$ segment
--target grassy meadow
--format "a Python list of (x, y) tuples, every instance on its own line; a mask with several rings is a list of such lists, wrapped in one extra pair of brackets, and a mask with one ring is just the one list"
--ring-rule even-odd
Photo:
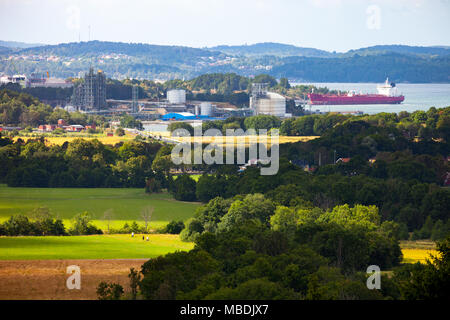
[(72, 218), (77, 214), (85, 211), (89, 212), (96, 226), (106, 231), (108, 222), (104, 218), (104, 213), (108, 210), (112, 210), (112, 216), (109, 227), (116, 228), (122, 227), (125, 222), (130, 223), (134, 221), (142, 221), (141, 214), (143, 209), (149, 206), (155, 208), (150, 222), (150, 228), (159, 228), (164, 226), (172, 220), (180, 220), (185, 221), (193, 216), (196, 208), (201, 204), (176, 201), (169, 193), (152, 194), (148, 196), (143, 189), (111, 188), (11, 188), (0, 184), (0, 221), (5, 221), (12, 215), (20, 213), (27, 215), (34, 209), (38, 207), (45, 207), (49, 208), (54, 217), (62, 219), (67, 227), (70, 226)]
[(193, 244), (184, 242), (180, 240), (178, 235), (157, 234), (151, 234), (148, 241), (142, 239), (142, 235), (136, 235), (132, 238), (131, 235), (104, 235), (82, 236), (72, 236), (60, 237), (56, 236), (36, 237), (0, 237), (0, 260), (44, 260), (87, 259), (146, 259), (155, 257), (177, 251), (187, 251), (193, 248)]

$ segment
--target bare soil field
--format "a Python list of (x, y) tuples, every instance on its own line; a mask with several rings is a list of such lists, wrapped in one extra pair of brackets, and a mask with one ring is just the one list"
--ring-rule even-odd
[[(124, 288), (126, 294), (129, 290), (129, 281), (128, 276), (130, 268), (140, 269), (142, 265), (148, 259), (112, 259), (108, 260), (0, 260), (0, 300), (85, 300), (97, 300), (96, 288), (101, 281), (120, 283)], [(81, 273), (81, 290), (74, 289), (70, 290), (66, 287), (66, 280), (71, 275), (66, 273), (66, 268), (71, 265), (76, 265), (80, 267)]]

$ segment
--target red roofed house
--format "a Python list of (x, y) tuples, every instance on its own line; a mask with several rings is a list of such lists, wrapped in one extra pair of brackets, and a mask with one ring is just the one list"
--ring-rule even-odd
[(39, 131), (46, 132), (50, 132), (56, 129), (57, 127), (56, 125), (52, 125), (46, 124), (48, 125), (40, 125), (38, 128)]
[(340, 159), (336, 160), (336, 163), (340, 163), (340, 162), (344, 163), (348, 163), (351, 159), (352, 158), (338, 158)]
[(83, 130), (85, 128), (81, 125), (70, 125), (63, 128), (67, 131), (74, 132), (79, 132)]

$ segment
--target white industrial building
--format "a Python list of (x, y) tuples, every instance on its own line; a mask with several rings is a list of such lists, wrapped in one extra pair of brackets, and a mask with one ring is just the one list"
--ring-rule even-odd
[(23, 87), (43, 87), (64, 88), (68, 88), (73, 86), (72, 82), (64, 79), (54, 78), (29, 78), (25, 75), (15, 75), (11, 76), (0, 76), (0, 85), (11, 83), (15, 83), (19, 84)]
[(168, 100), (170, 104), (185, 104), (186, 102), (186, 91), (182, 89), (174, 89), (176, 90), (171, 90), (167, 91), (167, 100)]
[(200, 111), (202, 116), (212, 116), (213, 114), (213, 108), (211, 103), (207, 102), (202, 102), (200, 105)]
[(22, 87), (26, 87), (27, 85), (28, 80), (26, 76), (24, 75), (15, 75), (11, 76), (4, 76), (0, 77), (0, 85), (4, 85), (10, 83), (16, 83), (21, 85)]
[(41, 79), (30, 79), (28, 87), (39, 87), (64, 88), (68, 88), (73, 87), (73, 83), (70, 81), (64, 79), (56, 78), (45, 78)]
[(286, 99), (282, 95), (275, 93), (267, 91), (267, 86), (264, 84), (254, 84), (252, 92), (252, 96), (250, 98), (250, 106), (253, 110), (255, 115), (271, 115), (279, 117), (286, 117)]

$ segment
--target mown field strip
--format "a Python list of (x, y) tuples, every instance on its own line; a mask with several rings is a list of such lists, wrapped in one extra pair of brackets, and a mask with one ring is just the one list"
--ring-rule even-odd
[(193, 244), (181, 241), (178, 235), (158, 234), (148, 234), (149, 240), (146, 240), (147, 235), (136, 235), (132, 237), (128, 234), (124, 235), (104, 235), (82, 236), (68, 236), (60, 237), (56, 236), (36, 237), (0, 237), (0, 260), (50, 260), (57, 259), (61, 260), (72, 259), (147, 259), (163, 255), (170, 252), (181, 251), (187, 251), (193, 248)]
[(11, 188), (0, 184), (0, 221), (6, 221), (11, 215), (18, 214), (30, 215), (31, 210), (40, 207), (45, 207), (49, 208), (54, 217), (62, 219), (70, 225), (71, 219), (77, 214), (85, 211), (89, 212), (95, 224), (105, 230), (108, 223), (104, 218), (104, 214), (107, 210), (112, 209), (111, 226), (116, 228), (122, 227), (125, 222), (142, 221), (141, 214), (142, 210), (147, 207), (153, 207), (154, 211), (150, 223), (150, 227), (154, 228), (162, 226), (173, 220), (180, 220), (185, 221), (193, 216), (196, 208), (201, 204), (176, 201), (170, 194), (164, 193), (148, 195), (141, 189), (115, 188)]

